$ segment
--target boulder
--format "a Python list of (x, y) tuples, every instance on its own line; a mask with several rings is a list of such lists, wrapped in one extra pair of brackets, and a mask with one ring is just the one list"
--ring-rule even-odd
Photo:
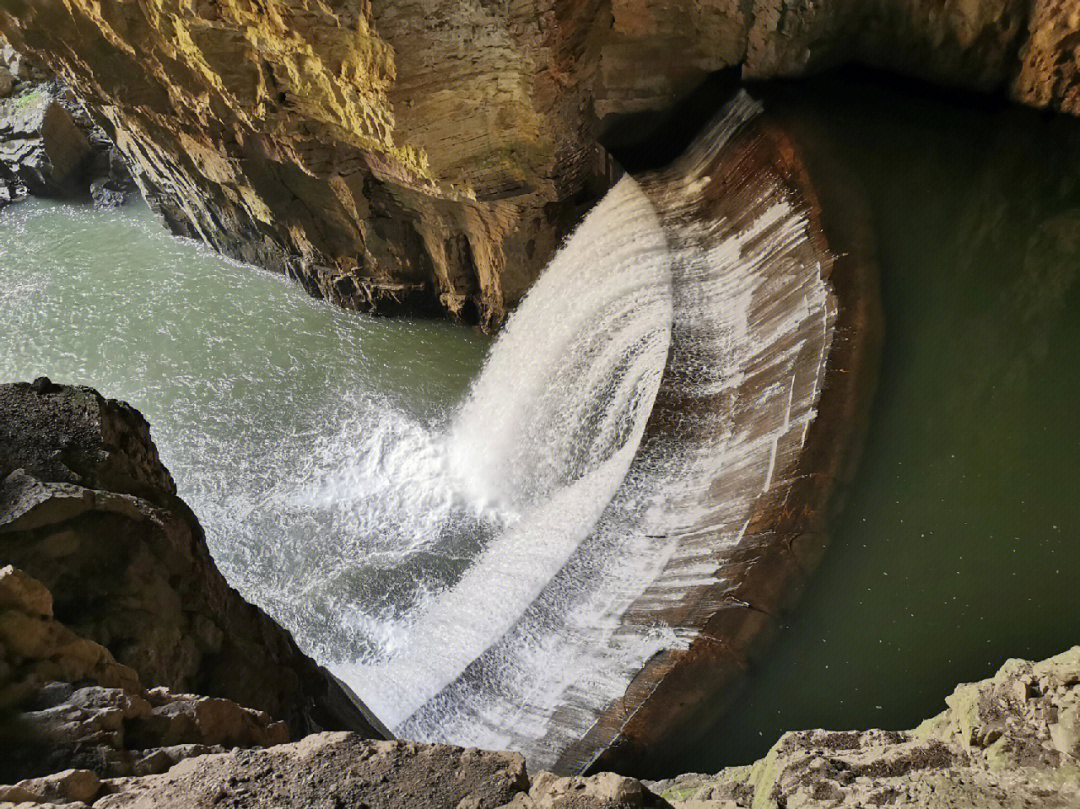
[(91, 149), (86, 137), (76, 125), (67, 111), (56, 99), (46, 92), (38, 90), (13, 98), (0, 100), (0, 169), (39, 196), (61, 196), (76, 192), (82, 171), (91, 155)]
[(4, 98), (11, 94), (15, 84), (15, 78), (9, 70), (4, 65), (0, 65), (0, 98)]
[[(128, 404), (105, 399), (91, 389), (57, 386), (42, 378), (33, 384), (0, 385), (0, 555), (50, 590), (56, 620), (81, 639), (102, 646), (120, 664), (136, 672), (143, 686), (229, 700), (286, 722), (294, 739), (314, 730), (349, 729), (380, 738), (387, 733), (343, 684), (302, 653), (285, 630), (230, 588), (213, 563), (196, 517), (177, 495), (173, 480), (159, 459), (144, 418)], [(195, 711), (196, 722), (218, 723), (216, 708), (203, 705)], [(18, 642), (25, 645), (45, 631), (39, 627)], [(196, 740), (178, 731), (170, 745)], [(55, 675), (51, 678), (75, 682), (77, 677)]]
[(12, 786), (0, 787), (0, 801), (7, 801), (13, 803), (52, 803), (61, 804), (77, 802), (91, 803), (101, 790), (101, 782), (92, 771), (71, 769), (40, 778), (24, 780)]
[(120, 184), (108, 177), (101, 177), (94, 180), (90, 186), (90, 195), (95, 207), (102, 210), (109, 210), (121, 207), (125, 204), (129, 192)]

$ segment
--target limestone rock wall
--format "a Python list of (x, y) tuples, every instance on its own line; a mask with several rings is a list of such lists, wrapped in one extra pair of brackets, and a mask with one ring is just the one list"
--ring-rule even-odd
[(229, 699), (287, 722), (294, 738), (316, 730), (354, 730), (378, 737), (386, 733), (344, 686), (300, 652), (287, 632), (228, 586), (211, 559), (198, 521), (176, 493), (171, 477), (158, 458), (146, 421), (128, 405), (101, 397), (91, 389), (56, 386), (43, 379), (33, 384), (0, 385), (0, 560), (21, 569), (52, 593), (52, 614), (71, 632), (108, 650), (113, 659), (134, 671), (144, 686)]
[(0, 0), (0, 30), (17, 48), (49, 65), (87, 101), (136, 171), (145, 194), (175, 232), (203, 239), (227, 254), (290, 274), (313, 294), (350, 308), (386, 311), (442, 311), (493, 328), (523, 294), (579, 213), (608, 183), (609, 163), (596, 138), (617, 125), (623, 115), (667, 109), (712, 71), (740, 66), (747, 77), (790, 76), (852, 60), (952, 84), (988, 90), (1005, 86), (1026, 102), (1076, 112), (1076, 12), (1067, 0), (689, 0), (180, 0), (134, 3), (79, 0)]
[[(364, 0), (293, 2), (158, 0), (147, 4), (12, 0), (0, 5), (0, 25), (16, 47), (43, 59), (92, 106), (134, 167), (144, 192), (175, 232), (204, 239), (224, 253), (286, 272), (317, 295), (352, 309), (447, 311), (491, 326), (502, 318), (506, 302), (521, 295), (568, 225), (575, 198), (601, 166), (596, 145), (575, 133), (584, 119), (576, 90), (589, 34), (557, 19), (554, 3), (404, 2), (373, 4)], [(563, 15), (593, 20), (586, 3)]]

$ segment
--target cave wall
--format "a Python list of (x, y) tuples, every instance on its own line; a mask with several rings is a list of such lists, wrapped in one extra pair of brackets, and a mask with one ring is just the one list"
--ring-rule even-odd
[(1068, 0), (715, 0), (170, 0), (0, 0), (0, 30), (17, 48), (48, 65), (88, 101), (133, 166), (144, 193), (174, 232), (202, 239), (229, 255), (287, 273), (313, 294), (348, 308), (383, 311), (440, 311), (493, 329), (525, 291), (581, 212), (610, 183), (611, 163), (596, 139), (625, 115), (667, 109), (713, 71), (740, 66), (748, 79), (798, 75), (849, 61), (876, 66), (942, 83), (984, 90), (1004, 89), (1022, 102), (1079, 114), (1080, 14)]

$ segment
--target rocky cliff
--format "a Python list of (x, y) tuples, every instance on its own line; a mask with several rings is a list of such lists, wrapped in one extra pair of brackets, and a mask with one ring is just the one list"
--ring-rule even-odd
[(225, 253), (290, 274), (314, 294), (356, 310), (438, 310), (493, 327), (528, 287), (584, 204), (608, 184), (609, 168), (600, 138), (635, 139), (624, 116), (667, 109), (712, 71), (740, 67), (746, 77), (791, 76), (849, 61), (882, 67), (944, 83), (986, 90), (1003, 89), (1024, 102), (1077, 113), (1078, 21), (1074, 4), (1061, 0), (836, 0), (814, 4), (789, 0), (586, 0), (485, 2), (478, 0), (157, 0), (139, 4), (82, 0), (0, 0), (0, 30), (16, 47), (48, 64), (89, 103), (137, 172), (144, 192), (175, 232), (204, 239)]
[[(18, 601), (22, 615), (0, 633), (4, 652), (16, 655), (0, 667), (0, 709), (52, 701), (40, 691), (51, 680), (119, 688), (147, 701), (143, 691), (157, 687), (234, 701), (288, 724), (286, 735), (296, 738), (316, 730), (354, 730), (378, 737), (386, 734), (346, 687), (300, 652), (286, 631), (229, 587), (214, 565), (197, 519), (177, 495), (172, 479), (159, 460), (144, 418), (124, 403), (105, 399), (90, 389), (56, 386), (43, 379), (32, 384), (0, 385), (0, 560), (11, 567), (5, 584), (37, 594)], [(69, 666), (71, 637), (83, 638)]]

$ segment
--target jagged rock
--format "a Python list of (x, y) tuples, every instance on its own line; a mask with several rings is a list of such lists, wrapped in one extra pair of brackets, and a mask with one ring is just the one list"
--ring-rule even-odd
[(1038, 663), (1010, 659), (992, 679), (960, 686), (946, 700), (947, 710), (912, 731), (799, 731), (785, 734), (764, 759), (750, 766), (727, 769), (714, 776), (689, 775), (649, 785), (672, 801), (701, 802), (756, 809), (884, 806), (999, 809), (1027, 807), (1054, 809), (1080, 806), (1080, 753), (1076, 732), (1080, 714), (1080, 646)]
[(98, 795), (101, 790), (101, 783), (97, 775), (90, 771), (71, 769), (40, 778), (24, 780), (12, 786), (0, 787), (0, 801), (38, 803), (54, 803), (61, 804), (77, 802), (91, 803)]
[(127, 194), (122, 187), (108, 177), (95, 179), (90, 186), (90, 195), (96, 208), (106, 210), (122, 207), (126, 202)]
[(118, 664), (104, 647), (76, 635), (54, 619), (51, 593), (40, 583), (9, 565), (0, 570), (0, 661), (0, 709), (8, 708), (25, 700), (48, 682), (58, 679), (73, 682), (88, 680), (115, 688), (140, 689), (135, 671)]
[(1021, 53), (1021, 69), (1012, 87), (1012, 93), (1015, 98), (1033, 106), (1050, 108), (1080, 115), (1080, 7), (1071, 0), (1036, 0), (1028, 26), (1028, 37)]
[(161, 687), (145, 691), (134, 670), (117, 663), (107, 649), (75, 634), (54, 619), (52, 597), (44, 585), (9, 565), (0, 570), (0, 711), (15, 711), (15, 721), (0, 721), (0, 746), (13, 749), (0, 762), (0, 778), (34, 775), (65, 764), (96, 769), (101, 775), (127, 775), (163, 771), (181, 758), (230, 747), (262, 746), (282, 743), (289, 739), (287, 727), (263, 712), (251, 710), (227, 700), (171, 692)]
[(32, 193), (45, 196), (64, 195), (72, 192), (91, 154), (90, 146), (85, 136), (62, 105), (51, 95), (43, 91), (36, 91), (14, 98), (0, 100), (0, 169), (29, 188)]
[(765, 759), (751, 766), (728, 769), (716, 775), (685, 775), (665, 782), (645, 783), (608, 773), (585, 777), (560, 778), (544, 771), (530, 778), (520, 755), (405, 742), (373, 742), (348, 733), (323, 733), (293, 744), (188, 759), (161, 776), (108, 780), (94, 806), (101, 809), (233, 807), (312, 806), (366, 806), (372, 809), (476, 807), (527, 809), (610, 809), (669, 806), (680, 809), (755, 809), (896, 806), (908, 809), (1021, 809), (1066, 809), (1080, 805), (1080, 763), (1075, 746), (1080, 692), (1080, 646), (1041, 663), (1011, 660), (992, 679), (959, 687), (947, 701), (948, 710), (913, 731), (804, 731), (785, 734)]
[[(0, 556), (42, 582), (52, 594), (56, 619), (79, 637), (102, 645), (121, 663), (133, 669), (146, 687), (165, 686), (176, 692), (224, 698), (286, 721), (295, 738), (317, 729), (353, 729), (381, 737), (385, 732), (344, 685), (300, 652), (287, 632), (228, 586), (210, 558), (202, 530), (189, 508), (177, 497), (171, 477), (158, 458), (146, 421), (131, 406), (103, 398), (91, 389), (57, 386), (42, 378), (33, 384), (0, 385)], [(193, 709), (208, 722), (215, 721), (204, 704)], [(197, 740), (179, 732), (168, 744)], [(27, 645), (41, 628), (19, 642)], [(51, 679), (74, 679), (56, 674)]]
[(14, 78), (17, 84), (25, 82), (43, 81), (48, 77), (39, 67), (17, 51), (11, 46), (7, 39), (0, 35), (0, 65), (4, 66)]
[[(64, 85), (39, 67), (15, 52), (4, 39), (0, 36), (0, 99), (14, 93), (23, 104), (31, 103), (26, 99), (54, 99), (66, 112), (87, 143), (90, 154), (81, 161), (81, 170), (58, 188), (47, 190), (51, 194), (67, 193), (82, 195), (82, 185), (88, 177), (98, 178), (106, 185), (95, 195), (91, 187), (91, 196), (96, 202), (100, 199), (99, 207), (116, 207), (121, 196), (135, 191), (136, 187), (125, 162), (103, 129), (96, 123), (83, 103)], [(18, 179), (18, 166), (9, 166), (9, 173)], [(41, 186), (35, 186), (36, 193), (43, 193)], [(19, 179), (19, 187), (25, 191), (25, 184)], [(4, 166), (0, 163), (0, 175), (4, 174)], [(6, 201), (0, 197), (0, 207)]]

